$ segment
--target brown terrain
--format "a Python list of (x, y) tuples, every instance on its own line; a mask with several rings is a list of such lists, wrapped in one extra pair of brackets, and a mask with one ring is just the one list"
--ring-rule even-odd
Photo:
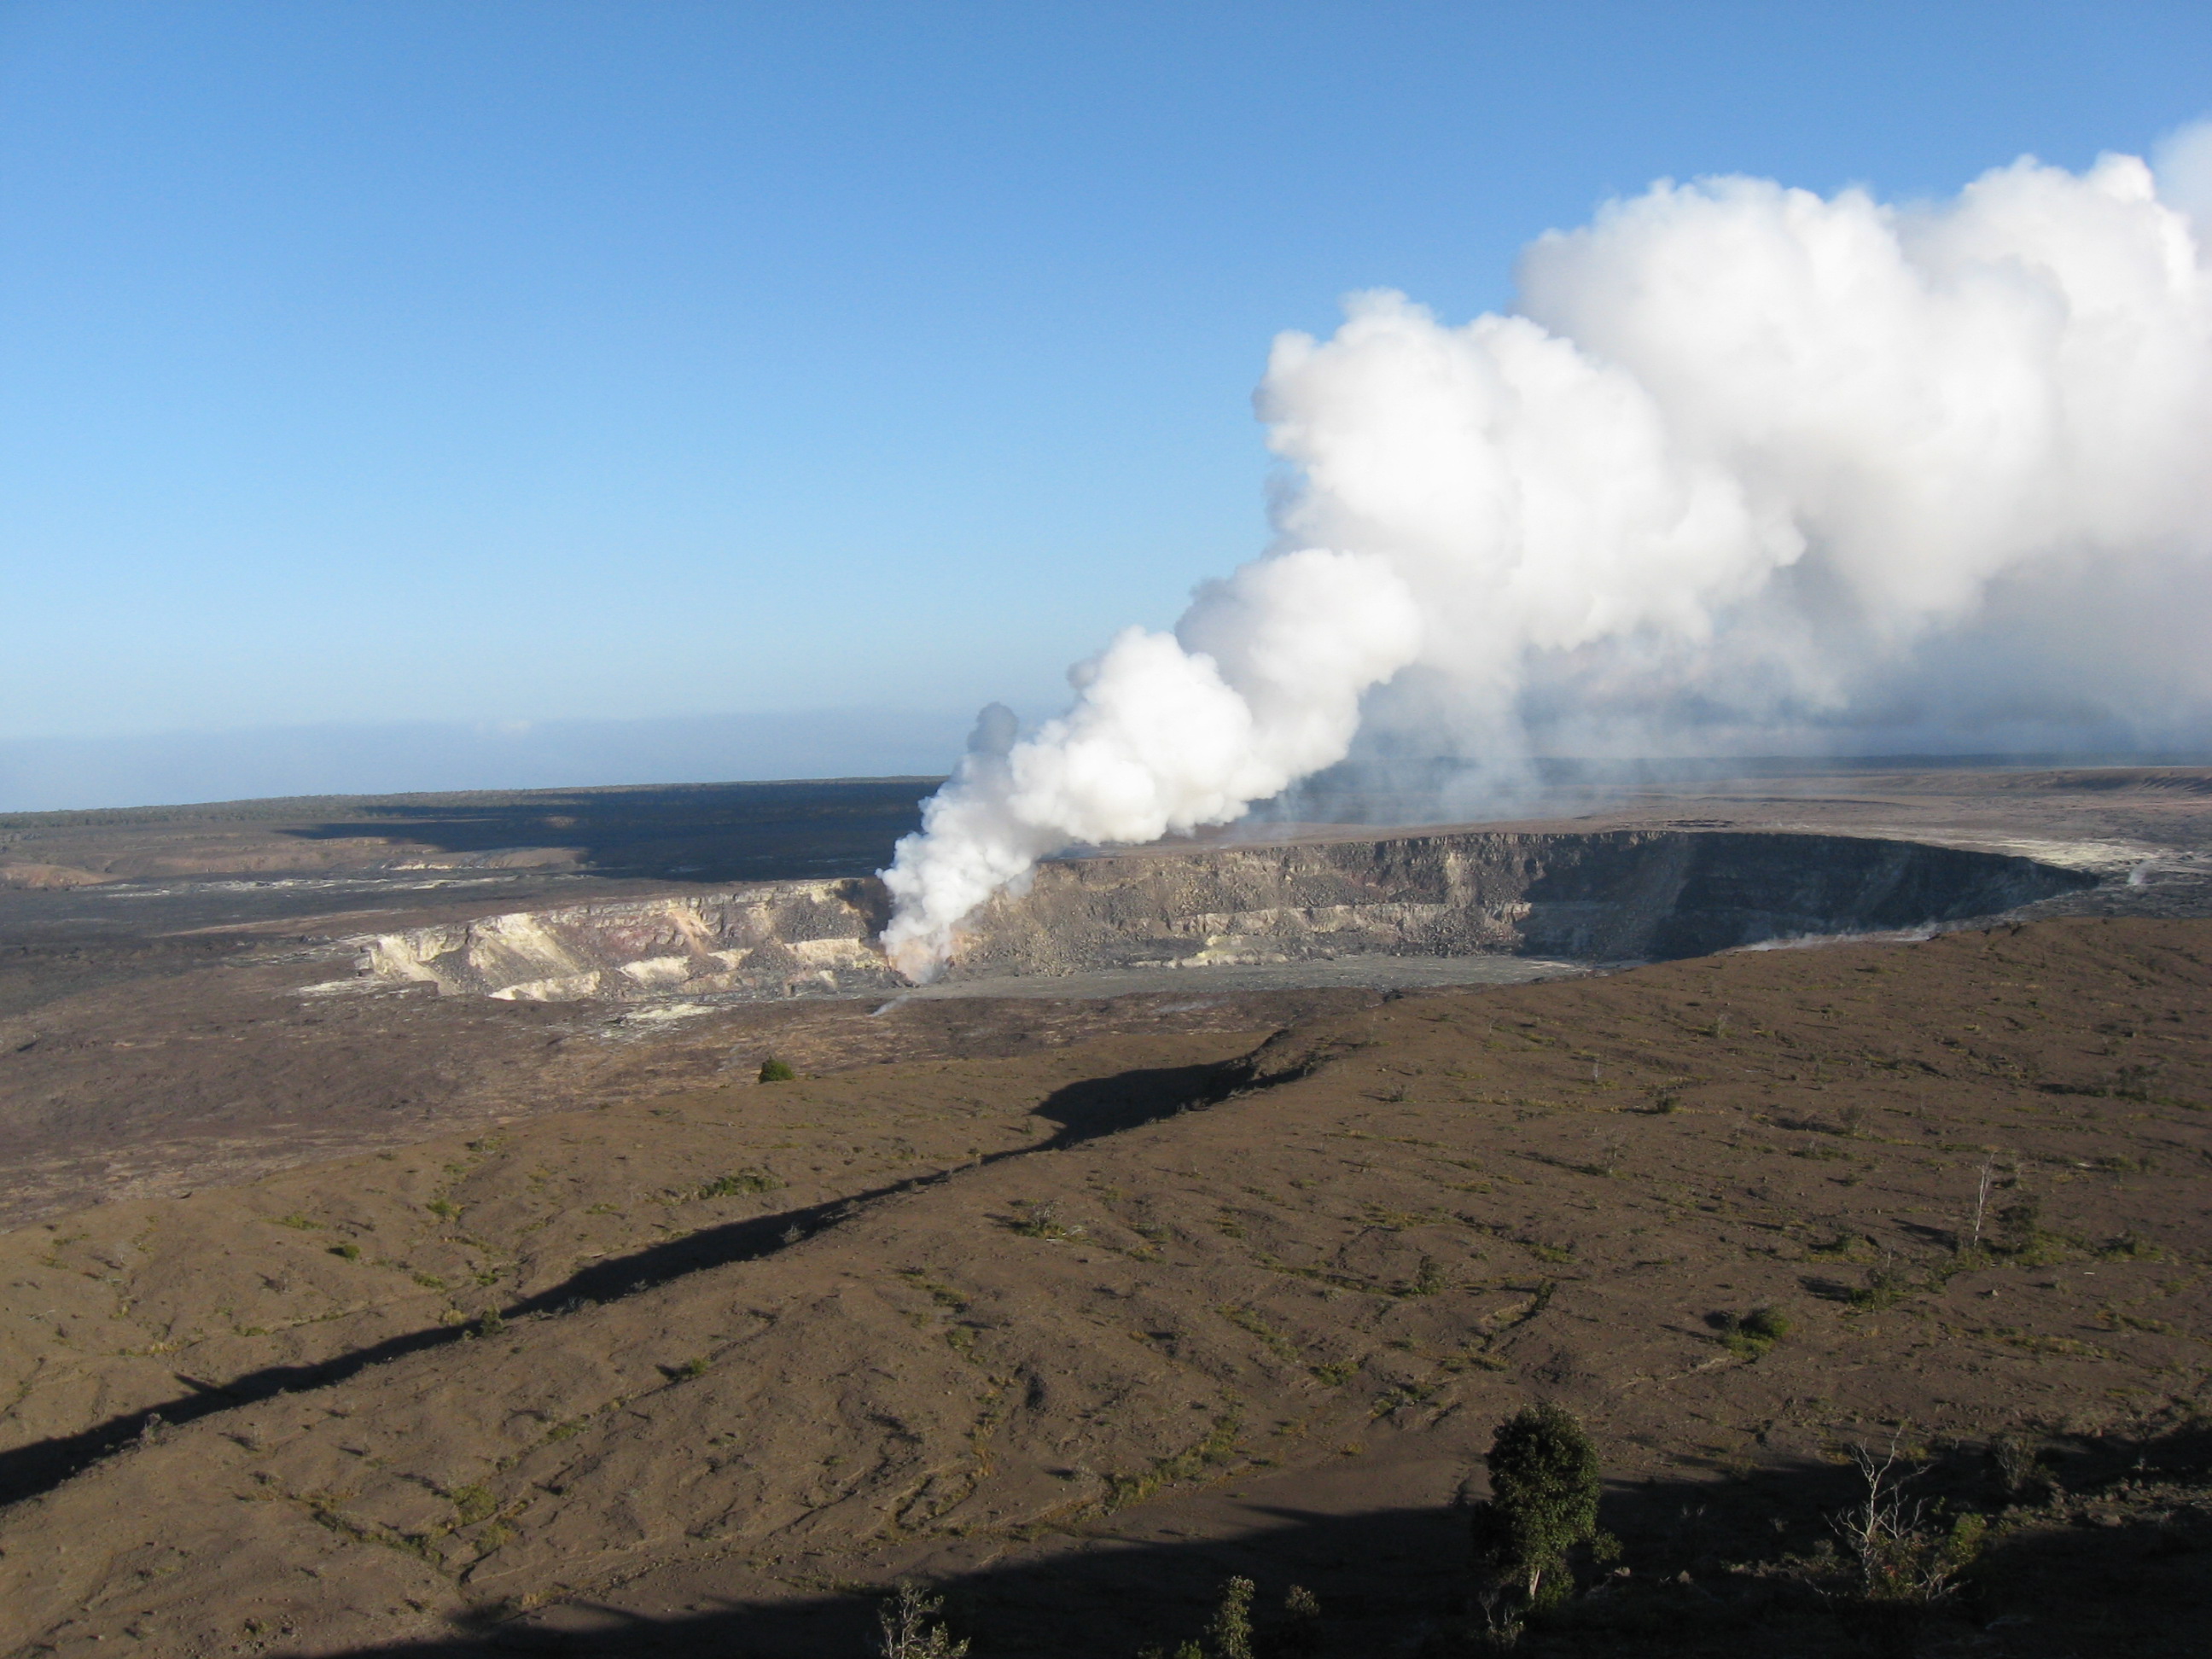
[[(113, 879), (21, 878), (0, 906), (0, 1150), (13, 1231), (0, 1235), (0, 1652), (760, 1654), (867, 1653), (875, 1595), (902, 1575), (935, 1583), (982, 1655), (1127, 1655), (1195, 1635), (1229, 1576), (1255, 1578), (1269, 1617), (1293, 1582), (1319, 1596), (1303, 1651), (1479, 1651), (1467, 1516), (1494, 1424), (1534, 1399), (1570, 1407), (1599, 1443), (1618, 1565), (1583, 1565), (1588, 1593), (1521, 1638), (1529, 1652), (2198, 1653), (2212, 1574), (2212, 1441), (2203, 1417), (2212, 1325), (2212, 901), (2201, 880), (2212, 777), (2166, 770), (1799, 780), (1613, 804), (1573, 823), (1872, 833), (2041, 857), (2102, 877), (2010, 917), (1908, 941), (1744, 951), (1523, 986), (1253, 983), (1227, 969), (1178, 969), (1188, 989), (676, 1005), (508, 1001), (345, 980), (362, 934), (596, 897), (665, 893), (682, 822), (551, 850), (514, 833), (574, 802), (417, 803), (380, 819), (361, 805), (275, 804), (228, 822), (5, 823), (7, 865)], [(1857, 1596), (1830, 1550), (1862, 1443), (1908, 1456), (1931, 1521), (1986, 1516), (1991, 1540), (1960, 1592), (1900, 1616)], [(700, 879), (857, 874), (904, 823), (885, 793), (818, 786), (690, 842), (783, 837), (783, 851)], [(350, 836), (354, 862), (283, 866), (288, 836), (317, 858)], [(1765, 1307), (1788, 1323), (1772, 1341), (1741, 1324)], [(770, 1054), (802, 1076), (757, 1082)]]

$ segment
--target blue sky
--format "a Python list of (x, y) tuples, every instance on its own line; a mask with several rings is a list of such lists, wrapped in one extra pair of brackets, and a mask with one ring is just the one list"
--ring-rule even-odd
[[(1510, 302), (1515, 250), (1656, 177), (1747, 171), (1825, 191), (1860, 182), (1890, 198), (1943, 193), (2025, 151), (2075, 167), (2109, 148), (2137, 151), (2212, 106), (2212, 6), (2141, 4), (888, 3), (15, 3), (0, 25), (0, 807), (76, 804), (8, 781), (7, 749), (317, 725), (343, 755), (346, 726), (645, 720), (839, 708), (963, 715), (992, 696), (1048, 713), (1064, 668), (1126, 623), (1171, 621), (1192, 585), (1261, 549), (1267, 463), (1248, 398), (1278, 330), (1328, 331), (1346, 291), (1396, 286), (1455, 319)], [(387, 744), (368, 788), (467, 781), (409, 772)], [(166, 793), (228, 793), (213, 762), (200, 789), (164, 773)]]

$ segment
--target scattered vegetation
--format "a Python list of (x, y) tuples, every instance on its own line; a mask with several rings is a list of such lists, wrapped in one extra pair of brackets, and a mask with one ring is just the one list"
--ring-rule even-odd
[(1200, 1637), (1182, 1641), (1170, 1651), (1154, 1644), (1140, 1650), (1139, 1659), (1255, 1659), (1255, 1655), (1294, 1656), (1318, 1650), (1320, 1602), (1311, 1591), (1294, 1583), (1285, 1593), (1279, 1618), (1256, 1628), (1253, 1611), (1257, 1588), (1252, 1580), (1240, 1576), (1227, 1580), (1215, 1610)]
[(1079, 1224), (1066, 1223), (1060, 1219), (1056, 1201), (1048, 1200), (1042, 1203), (1024, 1204), (1021, 1214), (1007, 1224), (1012, 1231), (1024, 1236), (1058, 1242), (1067, 1242), (1081, 1236), (1085, 1230)]
[(1152, 1468), (1132, 1474), (1110, 1474), (1106, 1477), (1109, 1491), (1101, 1508), (1109, 1512), (1142, 1501), (1173, 1482), (1194, 1480), (1234, 1460), (1241, 1418), (1234, 1410), (1216, 1417), (1207, 1435), (1195, 1444), (1173, 1456), (1154, 1459)]
[[(1661, 1083), (1626, 1041), (1603, 1065), (1615, 1094), (1543, 1104), (1556, 1121), (1516, 1131), (1510, 1084), (1558, 1087), (1555, 1078), (1480, 1071), (1457, 1111), (1371, 1109), (1356, 1079), (1297, 1110), (1267, 1115), (1249, 1163), (1172, 1164), (1108, 1141), (1097, 1169), (1071, 1157), (1033, 1164), (1028, 1200), (994, 1203), (980, 1233), (973, 1202), (950, 1206), (905, 1260), (954, 1264), (964, 1292), (906, 1270), (889, 1285), (930, 1388), (951, 1372), (945, 1428), (929, 1434), (964, 1437), (987, 1474), (992, 1425), (1024, 1409), (1058, 1435), (1072, 1413), (1100, 1426), (1053, 1469), (1038, 1520), (1009, 1510), (1012, 1535), (1041, 1535), (1186, 1483), (1222, 1484), (1273, 1461), (1293, 1468), (1338, 1455), (1338, 1443), (1396, 1411), (1393, 1438), (1451, 1413), (1479, 1408), (1508, 1378), (1453, 1382), (1472, 1369), (1573, 1389), (1584, 1367), (1617, 1380), (1627, 1364), (1575, 1328), (1613, 1304), (1583, 1289), (1634, 1268), (1672, 1340), (1668, 1366), (1695, 1371), (1725, 1413), (1680, 1417), (1630, 1395), (1641, 1421), (1609, 1406), (1606, 1431), (1626, 1437), (1632, 1427), (1684, 1467), (1607, 1494), (1602, 1519), (1632, 1541), (1634, 1573), (1592, 1571), (1601, 1551), (1595, 1460), (1572, 1417), (1544, 1407), (1499, 1424), (1491, 1449), (1494, 1493), (1474, 1528), (1474, 1581), (1464, 1546), (1447, 1583), (1418, 1563), (1401, 1569), (1379, 1529), (1371, 1557), (1353, 1528), (1342, 1566), (1329, 1563), (1332, 1651), (1384, 1651), (1425, 1640), (1425, 1659), (1520, 1641), (1524, 1652), (1725, 1650), (1718, 1632), (1768, 1632), (1747, 1640), (1777, 1652), (1840, 1652), (1909, 1626), (1935, 1652), (1969, 1610), (1980, 1626), (2028, 1600), (2025, 1583), (2057, 1528), (2082, 1528), (2072, 1541), (2126, 1557), (2137, 1546), (2197, 1539), (2200, 1523), (2160, 1496), (2090, 1502), (2078, 1427), (2127, 1410), (2127, 1395), (2171, 1370), (2181, 1387), (2201, 1310), (2201, 1242), (2162, 1182), (2190, 1173), (2163, 1118), (2107, 1105), (2100, 1111), (2008, 1085), (1975, 1119), (1949, 1113), (1940, 1081), (1886, 1092), (1877, 1076), (1867, 1110), (1838, 1104), (1877, 1060), (1847, 1049), (1827, 1094), (1795, 1097), (1807, 1055), (1754, 1055), (1767, 1069)], [(779, 1163), (810, 1192), (883, 1180), (884, 1146), (956, 1167), (961, 1146), (987, 1139), (972, 1121), (1000, 1101), (886, 1090), (881, 1120), (866, 1091), (849, 1114), (845, 1084), (752, 1098), (754, 1112), (827, 1121), (798, 1126), (708, 1123), (713, 1111), (741, 1115), (736, 1106), (653, 1109), (654, 1116), (702, 1126), (643, 1170), (616, 1153), (664, 1149), (653, 1135), (625, 1139), (622, 1126), (645, 1109), (564, 1130), (580, 1148), (529, 1170), (528, 1223), (542, 1263), (617, 1256), (578, 1280), (619, 1307), (629, 1292), (618, 1255), (648, 1249), (712, 1214), (687, 1200), (730, 1199), (781, 1189), (773, 1173), (731, 1159), (778, 1149)], [(528, 1155), (550, 1140), (544, 1128), (520, 1128), (525, 1156), (461, 1188), (440, 1175), (435, 1157), (402, 1172), (362, 1166), (392, 1184), (380, 1207), (325, 1189), (295, 1190), (247, 1213), (302, 1206), (293, 1216), (258, 1217), (301, 1234), (289, 1245), (272, 1234), (254, 1234), (275, 1264), (261, 1291), (247, 1281), (199, 1326), (179, 1322), (171, 1348), (259, 1319), (289, 1333), (301, 1306), (320, 1310), (347, 1276), (290, 1270), (324, 1252), (348, 1261), (376, 1260), (368, 1279), (401, 1288), (419, 1263), (418, 1283), (452, 1295), (409, 1299), (410, 1313), (490, 1336), (505, 1329), (498, 1310), (481, 1311), (496, 1260), (515, 1279), (530, 1236), (513, 1218)], [(1007, 1329), (1024, 1312), (1027, 1285), (1008, 1293), (1010, 1276), (1053, 1256), (1067, 1267), (1065, 1285), (1102, 1298), (1077, 1302), (1051, 1283), (1036, 1307), (1056, 1319), (1073, 1304), (1073, 1341), (1094, 1326), (1119, 1345), (1133, 1334), (1148, 1350), (1126, 1350), (1147, 1374), (1189, 1382), (1188, 1390), (1136, 1399), (1086, 1393), (1120, 1358), (1032, 1395), (1025, 1408), (1019, 1385), (1029, 1368)], [(1239, 1561), (1265, 1591), (1237, 1580), (1211, 1606), (1218, 1577), (1202, 1580), (1174, 1621), (1123, 1638), (1124, 1653), (1142, 1636), (1167, 1638), (1162, 1659), (1275, 1658), (1305, 1651), (1321, 1632), (1311, 1606), (1285, 1602), (1258, 1555)], [(1887, 1424), (1962, 1375), (1978, 1378), (1954, 1422), (2026, 1420), (2011, 1415), (2013, 1376), (2058, 1380), (2036, 1401), (2041, 1442), (2024, 1436), (1885, 1454)], [(120, 1243), (43, 1239), (67, 1270), (63, 1290), (101, 1310), (138, 1291)], [(460, 1486), (431, 1495), (435, 1536), (468, 1526), (468, 1544), (480, 1556), (512, 1532), (509, 1522), (534, 1528), (548, 1510), (488, 1510), (489, 1492)], [(959, 1653), (964, 1648), (922, 1591), (890, 1595), (881, 1651), (907, 1656)], [(997, 1521), (969, 1522), (953, 1510), (978, 1486), (978, 1476), (949, 1477), (899, 1512), (911, 1536)], [(537, 1327), (519, 1312), (510, 1342), (451, 1352), (455, 1362), (521, 1376), (536, 1360)], [(671, 1385), (708, 1370), (708, 1357), (684, 1358), (720, 1307), (697, 1303), (690, 1334), (647, 1356)], [(1875, 1435), (1874, 1451), (1826, 1468), (1802, 1455), (1810, 1435)], [(1833, 1176), (1785, 1154), (1848, 1159), (1882, 1182), (1880, 1196), (1839, 1194)], [(1777, 1403), (1753, 1363), (1783, 1342), (1791, 1389), (1832, 1389)], [(1683, 1357), (1675, 1311), (1683, 1298), (1712, 1296), (1698, 1353)], [(1474, 1170), (1491, 1198), (1454, 1212), (1438, 1190), (1443, 1176)], [(1849, 1300), (1862, 1309), (1903, 1302), (1905, 1317), (1839, 1318), (1802, 1296)], [(1675, 1111), (1681, 1090), (1698, 1096), (1682, 1125), (1636, 1126), (1638, 1109)], [(780, 1215), (763, 1230), (794, 1239), (834, 1211)], [(1560, 1326), (1556, 1342), (1509, 1340), (1528, 1321), (1547, 1316)], [(956, 1599), (954, 1627), (994, 1646), (994, 1632)], [(422, 1222), (425, 1200), (443, 1214), (466, 1196), (468, 1227)], [(1035, 1141), (1034, 1095), (1016, 1102), (1019, 1134)], [(438, 1546), (441, 1571), (465, 1572), (459, 1541)], [(1109, 1250), (1173, 1268), (1130, 1276)], [(1560, 1170), (1635, 1173), (1635, 1182), (1589, 1182)], [(639, 1340), (627, 1315), (605, 1322), (617, 1340)], [(1453, 1068), (1432, 1068), (1422, 1093), (1441, 1095)], [(544, 1431), (558, 1442), (596, 1419), (583, 1416)], [(859, 1273), (881, 1274), (902, 1259), (860, 1258)], [(1743, 1016), (1746, 1047), (1769, 1040), (1757, 1018)], [(789, 1200), (731, 1206), (726, 1214), (774, 1211)], [(1187, 1565), (1206, 1543), (1159, 1547)], [(757, 1363), (732, 1349), (714, 1373)], [(1089, 1213), (1105, 1237), (1092, 1240), (1072, 1217)], [(600, 1226), (592, 1218), (630, 1214), (636, 1227)], [(387, 1435), (362, 1480), (380, 1480)], [(1082, 1240), (1041, 1255), (1028, 1243)], [(2106, 1327), (2107, 1352), (2079, 1340)], [(2140, 1461), (2117, 1483), (2146, 1483)], [(1432, 1129), (1440, 1141), (1385, 1129)], [(2029, 1373), (2032, 1357), (2065, 1360)]]
[(455, 1509), (457, 1526), (468, 1527), (491, 1517), (500, 1507), (497, 1497), (483, 1485), (471, 1484), (452, 1488), (446, 1495)]
[(1259, 1339), (1266, 1346), (1283, 1358), (1295, 1360), (1298, 1358), (1298, 1350), (1287, 1338), (1272, 1327), (1255, 1310), (1237, 1304), (1225, 1304), (1217, 1309), (1223, 1317)]
[(1573, 1243), (1555, 1245), (1526, 1236), (1514, 1236), (1511, 1240), (1539, 1260), (1549, 1263), (1559, 1264), (1571, 1261), (1576, 1255)]
[(2157, 1261), (2163, 1259), (2163, 1254), (2157, 1246), (2131, 1229), (2110, 1240), (2097, 1252), (2100, 1256), (2109, 1261)]
[(765, 1084), (796, 1080), (796, 1073), (787, 1063), (779, 1059), (771, 1058), (762, 1063), (757, 1074), (757, 1081)]
[(748, 1194), (759, 1194), (780, 1189), (787, 1183), (765, 1168), (750, 1167), (720, 1177), (702, 1185), (696, 1195), (703, 1200)]
[(2125, 1064), (2118, 1068), (2111, 1092), (2118, 1097), (2148, 1103), (2158, 1098), (2152, 1088), (2164, 1064), (2162, 1060), (2154, 1059), (2147, 1062)]

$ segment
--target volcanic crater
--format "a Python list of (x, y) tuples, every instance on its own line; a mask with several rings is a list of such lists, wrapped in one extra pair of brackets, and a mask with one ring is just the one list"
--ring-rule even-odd
[[(1195, 1635), (1232, 1574), (1259, 1583), (1265, 1643), (1331, 1655), (1480, 1649), (1466, 1519), (1492, 1425), (1531, 1400), (1567, 1405), (1597, 1439), (1624, 1575), (1600, 1573), (1528, 1652), (1859, 1655), (1875, 1640), (2034, 1659), (2091, 1650), (2187, 1654), (2212, 1559), (2212, 1240), (2203, 1194), (2212, 1160), (2212, 774), (2165, 769), (1730, 781), (1524, 826), (1296, 836), (1061, 860), (979, 919), (942, 987), (899, 988), (880, 964), (875, 866), (911, 817), (912, 787), (695, 792), (625, 841), (619, 799), (271, 804), (86, 822), (9, 821), (0, 866), (80, 872), (0, 894), (0, 1651), (189, 1655), (863, 1654), (877, 1592), (903, 1574), (939, 1585), (975, 1653), (1120, 1658)], [(1923, 1472), (1919, 1492), (1989, 1528), (1968, 1592), (1882, 1625), (1820, 1554), (1853, 1492), (1850, 1448), (1898, 1444)], [(1278, 1611), (1293, 1583), (1318, 1596), (1319, 1618), (1291, 1630)], [(688, 810), (720, 814), (721, 866)], [(827, 811), (844, 843), (776, 813)]]
[[(998, 896), (964, 925), (947, 983), (1135, 969), (1185, 969), (1393, 957), (1552, 958), (1587, 963), (1673, 959), (1774, 941), (1936, 926), (1995, 915), (2096, 884), (2094, 874), (2014, 855), (1873, 837), (1675, 830), (1573, 833), (1453, 832), (1127, 854), (1047, 861), (1017, 894)], [(755, 998), (890, 990), (902, 984), (876, 942), (890, 904), (880, 881), (757, 882), (736, 890), (513, 913), (368, 939), (362, 967), (375, 979), (511, 1000), (555, 1001), (715, 993)]]

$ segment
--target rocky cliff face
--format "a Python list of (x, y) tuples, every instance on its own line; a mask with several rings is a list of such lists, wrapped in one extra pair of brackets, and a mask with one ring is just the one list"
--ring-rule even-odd
[[(949, 976), (958, 979), (1127, 968), (1290, 962), (1363, 955), (1531, 955), (1597, 961), (1678, 958), (1772, 939), (1899, 928), (1994, 915), (2094, 882), (2094, 877), (2021, 858), (1894, 841), (1811, 835), (1667, 830), (1574, 835), (1462, 831), (1379, 839), (1134, 853), (1042, 865), (1024, 893), (1002, 896), (975, 917)], [(859, 993), (899, 984), (873, 943), (885, 916), (884, 891), (872, 880), (762, 884), (733, 891), (574, 907), (378, 938), (369, 943), (363, 968), (380, 979), (434, 981), (443, 990), (538, 1001), (720, 992), (755, 997)]]
[(853, 993), (900, 983), (872, 940), (887, 917), (884, 890), (873, 880), (762, 883), (730, 891), (599, 903), (489, 917), (474, 922), (379, 936), (367, 941), (362, 969), (382, 981), (434, 982), (443, 993), (483, 994), (513, 1000), (562, 1001), (598, 997), (631, 1000), (672, 993), (731, 993), (761, 997)]

